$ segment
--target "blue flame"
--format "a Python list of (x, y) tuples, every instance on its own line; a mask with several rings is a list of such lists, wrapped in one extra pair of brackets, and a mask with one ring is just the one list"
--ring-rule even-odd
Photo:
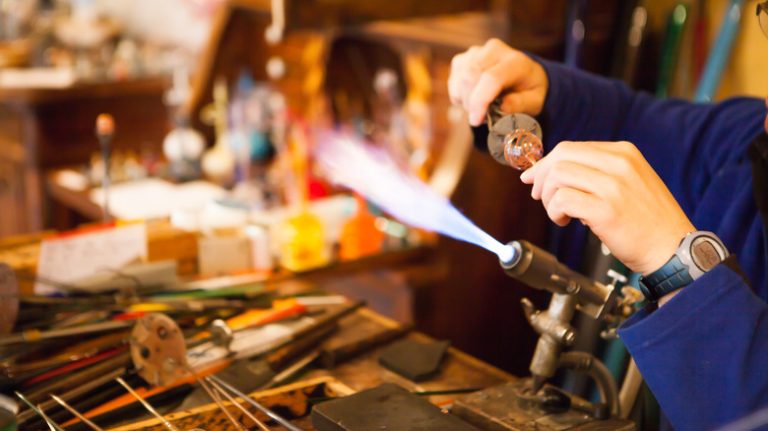
[(315, 157), (330, 180), (354, 190), (406, 224), (438, 232), (444, 235), (482, 247), (496, 254), (502, 262), (512, 261), (514, 257), (514, 249), (501, 243), (474, 224), (451, 204), (449, 200), (439, 194), (414, 175), (404, 172), (385, 151), (350, 137), (336, 134), (330, 134), (320, 137)]

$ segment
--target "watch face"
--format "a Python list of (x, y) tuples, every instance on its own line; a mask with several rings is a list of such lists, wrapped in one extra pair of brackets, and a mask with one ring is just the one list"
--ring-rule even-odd
[(705, 272), (710, 270), (721, 262), (724, 258), (718, 250), (718, 246), (710, 239), (706, 237), (699, 237), (692, 242), (690, 250), (693, 263), (700, 269)]

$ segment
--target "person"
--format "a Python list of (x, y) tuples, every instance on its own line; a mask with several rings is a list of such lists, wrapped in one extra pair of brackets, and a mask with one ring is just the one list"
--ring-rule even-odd
[[(526, 113), (538, 117), (544, 130), (545, 156), (520, 176), (521, 182), (532, 185), (532, 197), (542, 202), (551, 221), (563, 227), (576, 218), (589, 228), (625, 266), (643, 275), (643, 284), (658, 289), (644, 291), (653, 304), (634, 314), (618, 331), (668, 420), (676, 430), (712, 430), (768, 405), (768, 240), (766, 228), (768, 218), (768, 99), (734, 98), (715, 104), (696, 104), (680, 100), (658, 100), (648, 94), (634, 91), (619, 81), (599, 77), (527, 55), (494, 39), (454, 57), (448, 84), (451, 101), (466, 108), (472, 127), (483, 123), (489, 104), (500, 96), (502, 111)], [(693, 248), (699, 241), (704, 265), (681, 252), (682, 242)]]

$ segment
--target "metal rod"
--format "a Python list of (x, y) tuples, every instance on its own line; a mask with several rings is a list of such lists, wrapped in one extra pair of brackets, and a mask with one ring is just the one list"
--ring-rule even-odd
[(65, 431), (56, 423), (49, 418), (41, 409), (30, 402), (24, 395), (17, 391), (16, 390), (15, 395), (20, 399), (33, 411), (42, 418), (51, 431)]
[(643, 380), (643, 379), (635, 362), (632, 358), (625, 374), (624, 380), (619, 395), (619, 400), (621, 416), (623, 418), (628, 418), (637, 399)]
[(290, 431), (304, 431), (292, 424), (287, 420), (268, 408), (259, 403), (249, 396), (230, 385), (214, 375), (210, 375), (209, 378), (227, 390), (250, 404)]
[(95, 431), (105, 431), (98, 426), (75, 409), (62, 399), (57, 396), (53, 394), (50, 394), (51, 398), (81, 421), (87, 425)]
[(39, 404), (37, 407), (39, 410), (41, 416), (48, 425), (50, 429), (54, 430), (55, 429), (59, 429), (64, 430), (60, 426), (47, 415), (42, 408), (41, 408)]
[[(95, 378), (87, 383), (79, 385), (74, 389), (61, 393), (61, 398), (71, 400), (95, 389), (107, 383), (124, 374), (127, 370), (123, 367), (120, 367), (113, 372), (110, 372), (102, 377)], [(18, 416), (19, 422), (23, 422), (29, 419), (35, 412), (30, 411), (23, 411)], [(47, 400), (40, 405), (44, 408), (48, 408), (55, 406), (55, 402), (51, 400)]]
[(144, 406), (146, 410), (156, 417), (165, 427), (171, 431), (180, 431), (154, 409), (146, 400), (133, 390), (133, 388), (129, 385), (120, 377), (115, 380), (122, 386), (135, 398)]
[(234, 427), (241, 431), (248, 431), (232, 414), (224, 405), (220, 397), (212, 391), (204, 380), (199, 378), (192, 368), (187, 364), (183, 364), (183, 366), (186, 370), (204, 390), (208, 395), (217, 405), (222, 412), (223, 412)]
[(270, 428), (268, 427), (254, 415), (249, 411), (245, 408), (226, 391), (223, 388), (210, 378), (206, 377), (205, 380), (226, 398), (230, 402), (239, 409), (259, 427), (263, 431), (270, 431)]
[(76, 326), (76, 327), (56, 329), (44, 331), (34, 330), (29, 330), (0, 337), (0, 346), (30, 342), (37, 342), (43, 340), (80, 335), (89, 335), (94, 333), (112, 331), (131, 327), (135, 323), (130, 321), (107, 321), (98, 323)]
[(270, 379), (263, 387), (265, 390), (276, 386), (295, 375), (315, 361), (320, 355), (319, 351), (315, 350), (310, 353), (282, 371)]

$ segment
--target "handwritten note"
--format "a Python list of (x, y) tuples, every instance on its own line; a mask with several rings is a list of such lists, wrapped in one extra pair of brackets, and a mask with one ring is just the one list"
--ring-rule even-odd
[(37, 271), (38, 278), (35, 285), (35, 293), (44, 295), (62, 291), (60, 284), (71, 284), (88, 277), (107, 272), (113, 273), (128, 264), (142, 260), (147, 254), (147, 239), (146, 224), (138, 223), (117, 227), (111, 227), (78, 233), (67, 234), (43, 240), (41, 248)]

